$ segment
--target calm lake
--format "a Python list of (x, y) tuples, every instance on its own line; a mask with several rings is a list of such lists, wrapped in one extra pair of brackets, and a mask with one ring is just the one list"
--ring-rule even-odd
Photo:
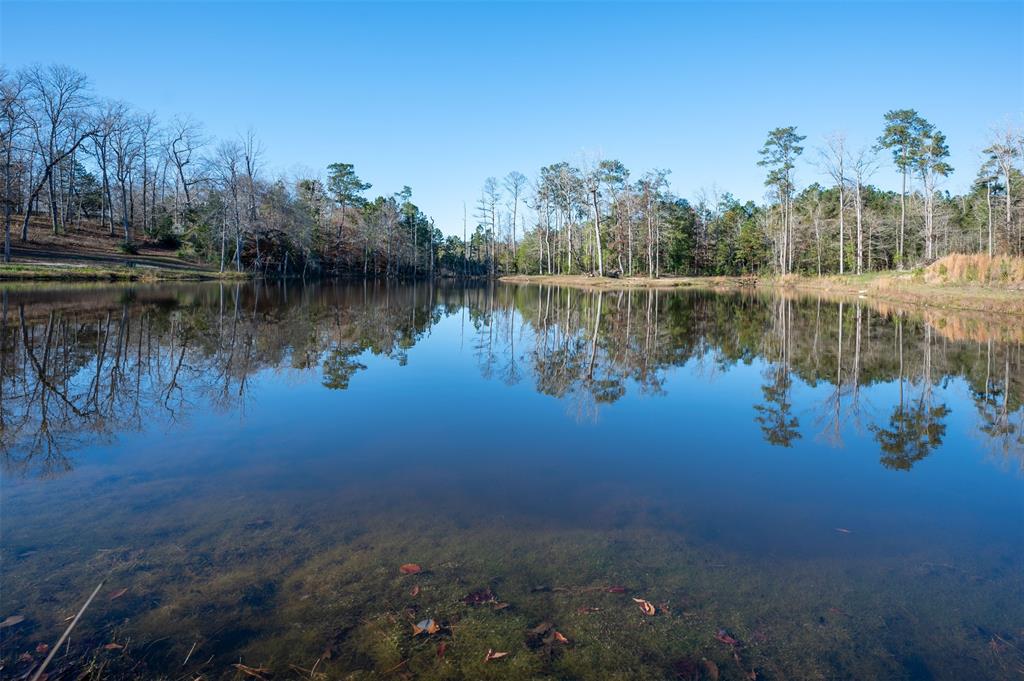
[(326, 284), (12, 286), (2, 292), (2, 591), (0, 595), (0, 676), (27, 679), (101, 580), (103, 587), (48, 670), (53, 678), (282, 679), (1021, 679), (1024, 671), (1024, 322), (890, 310), (871, 303), (685, 290), (602, 292), (535, 286), (357, 283)]

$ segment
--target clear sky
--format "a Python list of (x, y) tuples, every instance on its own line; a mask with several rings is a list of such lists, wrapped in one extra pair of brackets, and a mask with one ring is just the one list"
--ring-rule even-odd
[[(689, 199), (703, 186), (759, 201), (765, 192), (757, 153), (769, 128), (794, 124), (805, 135), (809, 161), (827, 133), (843, 130), (855, 148), (877, 138), (886, 109), (914, 107), (947, 134), (956, 172), (945, 187), (958, 192), (971, 184), (991, 126), (1005, 121), (1024, 122), (1024, 3), (655, 3), (380, 3), (58, 3), (2, 1), (2, 61), (11, 68), (32, 62), (64, 62), (90, 75), (97, 95), (120, 99), (165, 118), (189, 113), (217, 137), (228, 137), (253, 126), (263, 140), (271, 172), (322, 171), (331, 161), (351, 162), (376, 191), (390, 193), (410, 184), (416, 201), (446, 233), (461, 233), (463, 200), (471, 209), (485, 177), (519, 170), (532, 178), (540, 166), (562, 160), (580, 162), (597, 157), (620, 159), (637, 175), (649, 168), (669, 168), (674, 191)], [(818, 169), (803, 163), (798, 179), (804, 184), (821, 176)], [(874, 181), (895, 188), (895, 177), (886, 164)]]

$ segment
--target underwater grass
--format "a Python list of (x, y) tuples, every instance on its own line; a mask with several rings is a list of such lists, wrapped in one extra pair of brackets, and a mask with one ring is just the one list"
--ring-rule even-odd
[[(195, 645), (187, 671), (211, 678), (242, 678), (232, 663), (273, 670), (275, 678), (301, 678), (316, 665), (315, 678), (385, 679), (408, 674), (419, 679), (499, 678), (664, 679), (709, 659), (724, 679), (745, 678), (752, 669), (762, 678), (902, 678), (923, 658), (949, 678), (978, 671), (966, 661), (989, 655), (990, 638), (969, 623), (995, 610), (1011, 576), (979, 573), (970, 565), (945, 566), (924, 563), (913, 556), (894, 562), (821, 558), (797, 561), (731, 552), (671, 532), (632, 527), (601, 531), (567, 527), (519, 527), (515, 522), (487, 519), (467, 525), (442, 518), (409, 518), (399, 509), (364, 509), (344, 518), (303, 517), (293, 506), (269, 505), (253, 497), (168, 502), (153, 525), (125, 527), (124, 518), (100, 503), (77, 544), (58, 530), (53, 546), (4, 566), (7, 599), (31, 620), (5, 632), (3, 663), (18, 670), (17, 656), (52, 638), (96, 574), (110, 573), (110, 581), (73, 638), (71, 660), (101, 670), (103, 679), (131, 678), (145, 668), (154, 679), (179, 666)], [(532, 646), (529, 629), (548, 621), (570, 640), (569, 645)], [(486, 587), (508, 608), (466, 604), (465, 595)], [(443, 628), (434, 636), (413, 636), (412, 623), (434, 618)], [(647, 598), (660, 609), (655, 617), (644, 616), (631, 597)], [(736, 651), (714, 639), (721, 628), (742, 641)], [(119, 534), (130, 541), (119, 547), (100, 546), (96, 539)], [(424, 567), (419, 575), (401, 575), (397, 566), (413, 560)], [(1012, 613), (1006, 611), (998, 633), (1013, 632)], [(488, 649), (510, 653), (503, 659), (484, 662)], [(140, 494), (155, 494), (163, 486), (142, 484)], [(124, 596), (109, 601), (113, 588), (128, 588)], [(122, 650), (102, 650), (111, 641), (127, 646)], [(611, 585), (626, 586), (626, 593), (608, 593)]]

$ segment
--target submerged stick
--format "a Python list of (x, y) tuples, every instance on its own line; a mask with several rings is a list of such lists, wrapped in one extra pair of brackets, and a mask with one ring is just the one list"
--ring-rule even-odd
[(197, 645), (198, 641), (196, 641), (192, 646), (184, 661), (182, 665), (183, 667), (187, 664), (193, 653)]
[(411, 658), (403, 660), (396, 665), (395, 665), (382, 673), (386, 675), (394, 671), (395, 671), (405, 665), (409, 662)]
[(46, 668), (56, 654), (60, 647), (68, 638), (84, 613), (96, 596), (106, 580), (104, 577), (96, 587), (64, 632), (58, 640), (33, 676), (30, 681), (38, 681), (41, 677)]

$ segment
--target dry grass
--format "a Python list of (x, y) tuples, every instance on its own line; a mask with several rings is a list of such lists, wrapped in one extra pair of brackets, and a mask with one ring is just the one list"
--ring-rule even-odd
[[(116, 228), (114, 236), (97, 219), (87, 219), (76, 225), (69, 225), (66, 232), (59, 234), (53, 234), (48, 216), (40, 214), (31, 216), (29, 223), (29, 242), (21, 242), (19, 238), (21, 223), (17, 219), (12, 228), (12, 245), (15, 249), (22, 248), (45, 250), (56, 254), (91, 255), (126, 257), (120, 248), (123, 240), (120, 230)], [(137, 231), (135, 242), (139, 256), (146, 256), (179, 259), (175, 248), (164, 247)], [(195, 263), (197, 269), (202, 268)]]
[[(815, 295), (833, 298), (868, 299), (915, 310), (925, 309), (955, 311), (970, 311), (1018, 318), (1024, 314), (1024, 276), (1024, 258), (993, 258), (985, 275), (1006, 272), (1005, 278), (990, 284), (978, 281), (930, 279), (926, 272), (921, 270), (902, 272), (874, 272), (857, 275), (806, 276), (793, 274), (779, 277), (669, 277), (650, 279), (640, 277), (616, 279), (576, 275), (522, 275), (501, 277), (502, 282), (517, 284), (541, 284), (597, 290), (610, 290), (636, 288), (688, 288), (712, 290), (737, 290), (755, 288), (799, 295)], [(958, 256), (967, 258), (979, 256)]]
[(960, 312), (967, 311), (1018, 318), (1024, 314), (1024, 283), (1007, 280), (996, 283), (974, 282), (949, 278), (947, 264), (947, 279), (930, 277), (927, 271), (918, 270), (903, 272), (875, 272), (862, 275), (815, 277), (788, 277), (764, 281), (765, 287), (837, 297), (852, 297), (869, 299), (877, 303), (883, 302), (909, 310), (955, 311)]
[(616, 290), (636, 288), (646, 288), (667, 289), (685, 287), (728, 289), (756, 285), (756, 279), (751, 277), (705, 276), (694, 277), (676, 276), (665, 276), (658, 278), (640, 276), (615, 278), (609, 277), (601, 277), (583, 274), (555, 274), (553, 275), (506, 275), (499, 278), (502, 282), (514, 284), (539, 284), (588, 289), (609, 289)]
[(990, 285), (1024, 285), (1024, 257), (1004, 256), (1006, 255), (992, 256), (980, 254), (952, 254), (942, 258), (929, 266), (925, 271), (925, 281), (929, 283), (948, 283)]
[(207, 270), (157, 267), (144, 265), (129, 267), (101, 265), (83, 265), (60, 263), (16, 263), (4, 264), (0, 263), (0, 282), (17, 281), (99, 281), (107, 282), (126, 281), (194, 281), (231, 279), (236, 280), (248, 279), (251, 274), (244, 272)]

